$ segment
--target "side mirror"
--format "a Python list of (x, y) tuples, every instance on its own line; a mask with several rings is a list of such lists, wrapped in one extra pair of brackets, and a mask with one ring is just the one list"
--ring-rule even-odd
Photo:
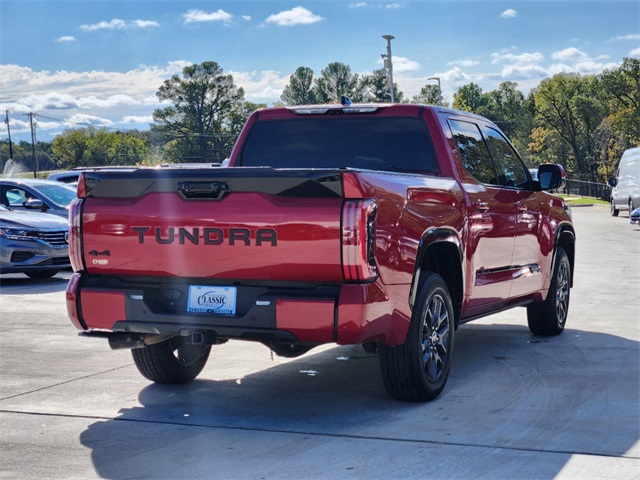
[(30, 198), (23, 203), (23, 206), (28, 209), (36, 209), (45, 210), (48, 208), (44, 203), (42, 200), (35, 198)]
[(608, 181), (608, 185), (613, 188), (614, 187), (616, 187), (618, 183), (618, 181), (617, 177), (611, 177)]
[(541, 190), (552, 190), (560, 188), (564, 186), (564, 181), (566, 176), (563, 166), (556, 164), (544, 164), (539, 166), (538, 173), (538, 178)]

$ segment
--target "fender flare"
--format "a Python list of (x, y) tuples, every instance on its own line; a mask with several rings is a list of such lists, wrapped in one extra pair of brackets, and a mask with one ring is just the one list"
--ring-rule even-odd
[(462, 242), (457, 231), (452, 228), (444, 227), (436, 227), (425, 230), (422, 235), (418, 246), (411, 285), (409, 295), (409, 307), (413, 310), (422, 272), (422, 265), (424, 261), (426, 253), (429, 247), (435, 244), (441, 243), (445, 243), (454, 245), (459, 255), (462, 283), (462, 295), (464, 298), (464, 284), (463, 261), (464, 257), (463, 253)]

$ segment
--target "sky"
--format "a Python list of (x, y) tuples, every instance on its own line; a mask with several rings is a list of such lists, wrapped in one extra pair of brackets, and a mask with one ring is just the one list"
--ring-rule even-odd
[[(164, 81), (190, 64), (214, 60), (245, 90), (245, 100), (270, 105), (277, 102), (292, 73), (300, 66), (310, 67), (317, 77), (330, 62), (341, 62), (350, 66), (353, 73), (366, 74), (383, 67), (381, 55), (386, 53), (387, 42), (382, 35), (394, 35), (391, 42), (394, 80), (407, 98), (417, 94), (424, 85), (440, 83), (445, 96), (451, 104), (455, 90), (473, 81), (489, 92), (505, 81), (515, 82), (525, 95), (545, 78), (564, 72), (588, 75), (619, 67), (625, 57), (640, 58), (640, 3), (636, 0), (608, 1), (576, 0), (553, 1), (549, 0), (473, 1), (452, 0), (392, 1), (328, 0), (261, 1), (131, 0), (0, 0), (0, 115), (8, 110), (12, 141), (32, 140), (26, 112), (36, 113), (36, 138), (47, 142), (66, 129), (92, 126), (121, 130), (149, 128), (154, 109), (162, 107), (155, 94)], [(7, 139), (6, 123), (1, 123), (0, 139)]]

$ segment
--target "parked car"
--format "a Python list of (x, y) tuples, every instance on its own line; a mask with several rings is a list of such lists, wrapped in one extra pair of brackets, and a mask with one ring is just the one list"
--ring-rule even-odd
[(631, 212), (640, 206), (640, 147), (626, 150), (623, 154), (620, 161), (616, 175), (609, 183), (612, 188), (611, 199), (611, 216), (618, 216), (620, 210)]
[(631, 212), (630, 215), (630, 223), (633, 224), (640, 224), (640, 207)]
[(40, 279), (52, 277), (59, 271), (70, 267), (68, 236), (68, 222), (59, 216), (44, 213), (15, 211), (0, 205), (0, 273), (23, 273), (32, 278)]
[(68, 218), (69, 206), (72, 200), (76, 198), (76, 190), (71, 187), (55, 181), (34, 179), (0, 179), (0, 204), (13, 210), (20, 211), (30, 210), (53, 214)]

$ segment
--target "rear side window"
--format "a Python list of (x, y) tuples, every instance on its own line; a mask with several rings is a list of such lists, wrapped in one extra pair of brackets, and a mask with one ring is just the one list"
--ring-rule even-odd
[(529, 178), (526, 173), (524, 165), (515, 151), (508, 142), (499, 132), (492, 128), (486, 128), (486, 132), (490, 149), (494, 159), (499, 174), (498, 179), (500, 185), (511, 187), (526, 188), (529, 184)]
[(249, 133), (237, 165), (246, 166), (268, 166), (276, 168), (355, 168), (408, 173), (439, 174), (440, 170), (430, 134), (424, 121), (418, 118), (360, 117), (316, 117), (295, 119), (262, 121), (255, 124)]
[(466, 171), (481, 183), (490, 184), (497, 184), (497, 175), (488, 148), (478, 127), (475, 123), (450, 119), (449, 122), (457, 148)]

